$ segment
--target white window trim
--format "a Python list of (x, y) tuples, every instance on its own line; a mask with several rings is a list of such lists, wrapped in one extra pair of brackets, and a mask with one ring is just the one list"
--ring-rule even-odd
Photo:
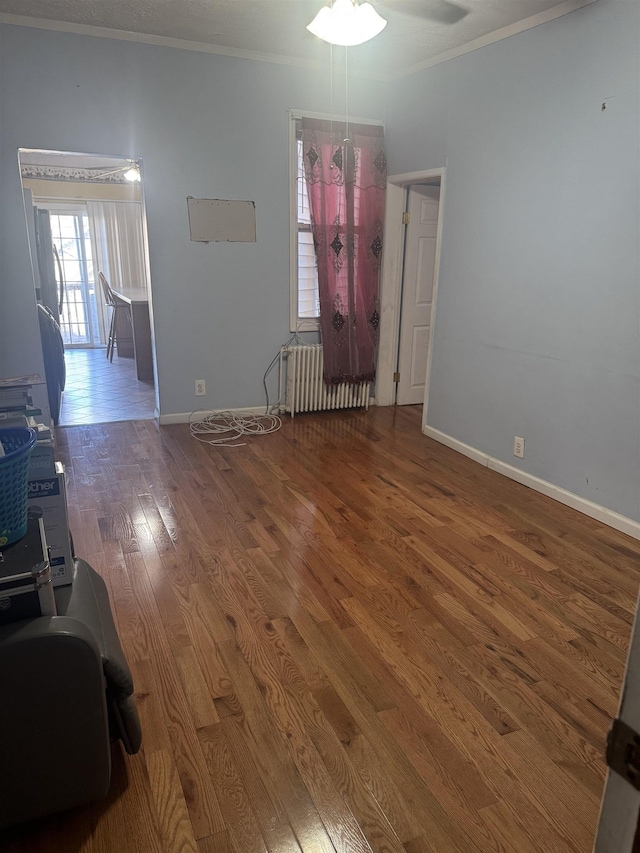
[[(319, 318), (299, 318), (298, 313), (298, 247), (297, 171), (298, 162), (297, 157), (296, 121), (303, 118), (312, 118), (330, 121), (345, 122), (347, 116), (289, 109), (289, 187), (290, 209), (289, 219), (290, 225), (290, 256), (289, 260), (290, 278), (290, 332), (313, 331), (318, 331), (320, 327)], [(349, 123), (385, 126), (383, 121), (359, 117), (349, 116)]]
[(39, 209), (46, 210), (53, 214), (59, 214), (63, 215), (67, 214), (74, 215), (78, 213), (88, 213), (85, 200), (73, 201), (65, 199), (59, 201), (55, 198), (47, 199), (42, 199), (34, 198), (33, 201), (35, 206)]

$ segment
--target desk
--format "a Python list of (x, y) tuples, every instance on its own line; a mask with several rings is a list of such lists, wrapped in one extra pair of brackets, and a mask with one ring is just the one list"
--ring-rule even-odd
[(131, 317), (131, 326), (122, 316), (116, 331), (118, 357), (135, 357), (138, 380), (153, 380), (153, 364), (148, 296), (146, 288), (123, 288), (119, 290), (112, 289), (114, 297), (119, 301), (129, 306)]

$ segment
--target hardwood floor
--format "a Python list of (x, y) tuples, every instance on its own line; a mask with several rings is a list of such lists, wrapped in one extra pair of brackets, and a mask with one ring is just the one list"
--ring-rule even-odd
[(604, 772), (605, 733), (616, 711), (640, 573), (640, 543), (527, 489), (422, 436), (419, 407), (303, 416), (286, 422), (278, 434), (250, 439), (245, 447), (213, 449), (192, 439), (185, 425), (160, 428), (142, 421), (59, 430), (59, 447), (68, 468), (71, 523), (77, 550), (106, 578), (124, 650), (132, 667), (143, 728), (143, 750), (131, 759), (114, 748), (114, 780), (107, 801), (6, 832), (1, 849), (34, 853), (130, 853), (316, 853), (374, 851), (381, 853), (585, 853), (592, 848)]

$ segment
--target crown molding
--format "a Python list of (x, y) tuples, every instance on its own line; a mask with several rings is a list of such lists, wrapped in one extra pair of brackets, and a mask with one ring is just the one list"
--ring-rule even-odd
[(490, 33), (456, 48), (444, 52), (434, 57), (411, 66), (402, 71), (389, 75), (388, 80), (392, 81), (399, 80), (497, 42), (548, 22), (596, 2), (598, 0), (567, 0), (564, 3)]
[(153, 45), (228, 56), (259, 61), (309, 68), (315, 70), (325, 67), (316, 61), (300, 58), (233, 48), (183, 39), (134, 32), (89, 25), (10, 14), (0, 13), (0, 23), (55, 31)]
[[(119, 40), (226, 56), (321, 71), (326, 70), (323, 63), (302, 58), (240, 49), (188, 40), (81, 24), (4, 13), (0, 13), (0, 24), (4, 24)], [(394, 73), (362, 73), (355, 72), (356, 76), (386, 82), (402, 79), (550, 21), (581, 8), (593, 4), (598, 0), (567, 0), (559, 5), (488, 34), (459, 47), (444, 52)]]

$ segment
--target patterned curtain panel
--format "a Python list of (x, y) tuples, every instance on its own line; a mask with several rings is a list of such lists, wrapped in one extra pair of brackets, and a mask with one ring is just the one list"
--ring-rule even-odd
[(321, 328), (324, 357), (324, 378), (327, 383), (358, 383), (375, 379), (379, 321), (379, 282), (381, 262), (386, 181), (386, 164), (383, 127), (367, 125), (348, 125), (349, 140), (345, 140), (347, 129), (344, 124), (302, 118), (303, 159), (311, 212), (311, 219), (318, 271)]

